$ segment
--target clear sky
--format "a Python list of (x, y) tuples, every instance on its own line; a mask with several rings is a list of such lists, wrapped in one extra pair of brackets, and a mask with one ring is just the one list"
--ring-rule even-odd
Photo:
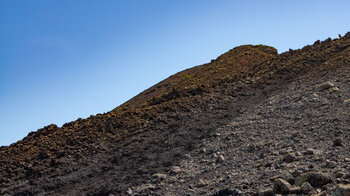
[(172, 1), (160, 0), (98, 0), (0, 0), (0, 145), (8, 145), (21, 139), (29, 133), (52, 123), (60, 126), (66, 122), (109, 111), (151, 86), (177, 72), (190, 67), (208, 62), (231, 48), (244, 44), (263, 44), (273, 46), (280, 52), (300, 48), (319, 39), (333, 38), (350, 30), (350, 0), (298, 0), (292, 1), (270, 0), (217, 0), (176, 0)]

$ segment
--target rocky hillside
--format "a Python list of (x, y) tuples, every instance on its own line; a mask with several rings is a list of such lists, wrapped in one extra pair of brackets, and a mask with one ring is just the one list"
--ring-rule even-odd
[(261, 45), (247, 45), (234, 48), (211, 62), (178, 73), (148, 89), (119, 107), (109, 112), (65, 124), (61, 127), (50, 125), (30, 134), (22, 140), (7, 147), (0, 147), (0, 195), (260, 195), (287, 194), (331, 195), (350, 195), (350, 189), (350, 128), (350, 32), (343, 37), (332, 40), (318, 41), (301, 49), (278, 54), (274, 48)]

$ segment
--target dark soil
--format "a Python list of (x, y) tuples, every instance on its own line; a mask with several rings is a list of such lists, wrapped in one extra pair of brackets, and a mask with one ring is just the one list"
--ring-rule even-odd
[[(68, 123), (59, 128), (55, 125), (50, 125), (30, 134), (22, 140), (7, 147), (0, 147), (0, 195), (209, 195), (266, 194), (276, 185), (276, 179), (284, 179), (297, 188), (302, 187), (299, 183), (301, 176), (314, 172), (322, 172), (328, 175), (327, 180), (314, 177), (307, 178), (312, 187), (308, 194), (316, 194), (322, 191), (329, 195), (334, 184), (350, 184), (350, 178), (350, 33), (339, 39), (318, 41), (299, 50), (292, 50), (278, 55), (274, 48), (260, 45), (256, 46), (247, 45), (234, 48), (211, 62), (176, 74), (148, 89), (121, 106), (109, 112)], [(283, 188), (277, 187), (275, 193), (283, 191)]]

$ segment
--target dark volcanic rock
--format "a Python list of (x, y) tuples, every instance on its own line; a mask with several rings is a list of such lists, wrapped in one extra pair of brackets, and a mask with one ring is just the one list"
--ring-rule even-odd
[(294, 162), (293, 161), (297, 158), (292, 154), (288, 154), (284, 157), (284, 161), (288, 163)]
[(342, 145), (342, 140), (340, 138), (336, 138), (338, 139), (333, 140), (333, 145), (336, 146), (342, 146), (343, 144)]
[(349, 196), (350, 194), (350, 184), (346, 185), (342, 184), (339, 184), (335, 186), (332, 190), (332, 194), (335, 196)]
[(226, 189), (221, 190), (211, 196), (228, 196), (232, 195), (233, 196), (238, 195), (242, 195), (242, 192), (238, 190), (231, 190), (230, 188), (226, 188)]
[(272, 189), (279, 193), (299, 194), (303, 191), (312, 194), (323, 190), (322, 194), (330, 193), (336, 183), (349, 184), (350, 112), (350, 33), (339, 39), (320, 41), (298, 50), (292, 50), (279, 54), (274, 48), (261, 45), (247, 45), (234, 48), (211, 62), (182, 71), (146, 90), (124, 104), (109, 112), (65, 124), (61, 127), (51, 125), (30, 134), (22, 140), (7, 147), (0, 147), (0, 195), (179, 195), (205, 195), (212, 194), (227, 195), (238, 189), (234, 194), (252, 195), (257, 192), (261, 195), (271, 195)]
[(308, 172), (310, 173), (305, 173), (300, 175), (300, 176), (296, 178), (296, 182), (294, 183), (298, 186), (300, 186), (304, 183), (307, 182), (311, 184), (312, 186), (319, 187), (327, 184), (331, 182), (333, 182), (332, 181), (331, 177), (327, 174), (319, 172)]
[(289, 192), (292, 187), (292, 185), (291, 185), (286, 181), (282, 179), (276, 179), (273, 186), (273, 193), (276, 194), (285, 194), (289, 193)]

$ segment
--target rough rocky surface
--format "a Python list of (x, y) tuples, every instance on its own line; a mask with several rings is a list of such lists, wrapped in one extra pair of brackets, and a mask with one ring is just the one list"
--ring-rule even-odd
[(269, 195), (276, 194), (347, 195), (350, 179), (350, 33), (339, 39), (318, 41), (301, 49), (278, 54), (274, 48), (260, 45), (256, 46), (247, 45), (234, 48), (211, 62), (176, 74), (148, 89), (121, 106), (109, 112), (68, 123), (60, 127), (51, 125), (30, 134), (22, 140), (7, 147), (0, 147), (0, 195)]

